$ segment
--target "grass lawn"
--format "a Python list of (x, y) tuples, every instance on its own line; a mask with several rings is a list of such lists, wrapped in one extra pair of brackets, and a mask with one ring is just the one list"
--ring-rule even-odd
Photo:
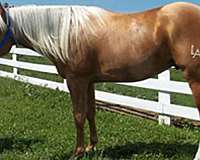
[[(75, 130), (73, 122), (71, 101), (69, 95), (63, 92), (43, 88), (19, 82), (5, 78), (0, 78), (0, 95), (1, 100), (0, 111), (1, 118), (0, 119), (0, 159), (5, 160), (62, 160), (69, 159), (74, 146)], [(200, 139), (200, 129), (196, 128), (183, 128), (181, 129), (173, 127), (161, 126), (155, 122), (132, 116), (125, 116), (118, 114), (103, 111), (99, 110), (97, 113), (97, 122), (99, 138), (99, 143), (96, 151), (93, 156), (86, 156), (82, 159), (125, 159), (148, 160), (164, 160), (168, 159), (179, 160), (191, 160), (196, 152), (198, 140)], [(86, 137), (88, 137), (88, 128), (86, 132)]]

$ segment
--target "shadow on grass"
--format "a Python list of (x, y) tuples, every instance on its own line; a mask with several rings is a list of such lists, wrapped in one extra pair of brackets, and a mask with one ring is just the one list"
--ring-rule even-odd
[(31, 146), (37, 143), (44, 143), (44, 140), (38, 139), (31, 139), (19, 138), (21, 139), (13, 138), (0, 138), (0, 154), (4, 152), (6, 150), (10, 151), (15, 150), (22, 151), (20, 152), (25, 152), (26, 150), (31, 148)]
[[(136, 143), (134, 144), (130, 143), (125, 144), (127, 145), (119, 146), (109, 147), (102, 150), (99, 150), (89, 155), (83, 157), (86, 157), (86, 159), (112, 159), (131, 159), (134, 155), (138, 154), (137, 155), (147, 154), (156, 155), (162, 154), (166, 159), (169, 159), (175, 156), (184, 156), (193, 157), (197, 151), (198, 145), (188, 144), (174, 144), (154, 143), (149, 143), (151, 144), (143, 143)], [(59, 160), (66, 160), (70, 159), (70, 156), (72, 156), (72, 151), (71, 153), (67, 153), (59, 156)], [(56, 158), (54, 157), (53, 157), (52, 160)]]
[(173, 144), (155, 143), (149, 143), (151, 144), (143, 143), (139, 143), (131, 144), (133, 143), (129, 143), (127, 144), (122, 146), (118, 146), (110, 147), (98, 152), (97, 154), (101, 153), (101, 156), (104, 157), (114, 159), (129, 159), (135, 154), (139, 155), (142, 154), (151, 154), (156, 155), (161, 154), (166, 158), (170, 158), (176, 155), (182, 155), (189, 156), (193, 157), (196, 151), (197, 151), (198, 145), (188, 144), (178, 144), (180, 143)]
[[(109, 147), (102, 150), (97, 150), (96, 152), (89, 154), (91, 155), (83, 156), (87, 159), (104, 159), (102, 158), (111, 159), (130, 159), (135, 155), (149, 154), (153, 155), (157, 155), (162, 154), (166, 159), (171, 158), (178, 155), (190, 157), (193, 157), (197, 151), (198, 145), (188, 144), (178, 144), (180, 143), (174, 144), (154, 143), (149, 144), (145, 143), (136, 143), (134, 144), (130, 143), (125, 144), (127, 145), (119, 146)], [(72, 155), (72, 153), (67, 153), (63, 155), (61, 155), (59, 156), (59, 160), (68, 160)], [(55, 157), (52, 159), (53, 160)]]

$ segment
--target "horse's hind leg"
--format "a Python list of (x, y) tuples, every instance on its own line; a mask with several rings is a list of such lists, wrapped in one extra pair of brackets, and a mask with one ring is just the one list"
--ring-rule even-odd
[(72, 100), (73, 106), (73, 111), (75, 123), (77, 133), (76, 136), (76, 145), (75, 152), (75, 156), (79, 156), (83, 154), (84, 150), (84, 127), (86, 116), (87, 109), (88, 103), (88, 81), (86, 80), (74, 78), (72, 79), (68, 79), (68, 83), (67, 83), (69, 88)]
[(192, 81), (194, 82), (189, 82), (190, 87), (192, 91), (193, 97), (194, 97), (195, 103), (199, 111), (200, 114), (200, 82), (196, 82)]
[(199, 142), (199, 147), (195, 157), (194, 160), (200, 160), (200, 144)]
[[(190, 83), (189, 81), (189, 84), (191, 88), (195, 102), (197, 107), (199, 111), (200, 114), (200, 82), (191, 81)], [(194, 160), (200, 160), (200, 145), (199, 143), (199, 147)]]
[(90, 84), (88, 90), (88, 104), (89, 106), (87, 108), (87, 119), (89, 123), (90, 135), (90, 142), (87, 147), (86, 150), (87, 152), (88, 150), (88, 152), (93, 150), (98, 141), (96, 129), (95, 118), (95, 112), (96, 110), (95, 101), (94, 84)]

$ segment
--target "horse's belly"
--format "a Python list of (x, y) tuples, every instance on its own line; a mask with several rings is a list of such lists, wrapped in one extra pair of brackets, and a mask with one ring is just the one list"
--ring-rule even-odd
[(154, 76), (169, 68), (173, 64), (170, 62), (166, 62), (168, 63), (163, 63), (162, 65), (150, 64), (144, 63), (146, 64), (141, 63), (143, 64), (129, 66), (125, 66), (117, 68), (108, 68), (102, 72), (100, 74), (99, 72), (98, 78), (100, 81), (119, 82), (133, 82), (143, 80)]
[(143, 80), (151, 77), (154, 76), (171, 67), (174, 63), (169, 53), (169, 49), (165, 46), (161, 46), (156, 49), (155, 50), (156, 47), (152, 45), (150, 50), (144, 49), (144, 47), (139, 51), (141, 52), (126, 52), (124, 51), (118, 54), (114, 53), (106, 54), (110, 56), (101, 60), (100, 67), (99, 79), (103, 81), (131, 81), (131, 82)]

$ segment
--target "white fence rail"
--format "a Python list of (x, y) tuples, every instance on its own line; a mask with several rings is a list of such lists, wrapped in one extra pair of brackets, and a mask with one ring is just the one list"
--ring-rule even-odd
[[(176, 116), (194, 120), (200, 120), (198, 110), (195, 108), (190, 107), (171, 104), (170, 99), (170, 92), (177, 93), (186, 94), (191, 95), (191, 91), (187, 83), (183, 82), (171, 81), (170, 78), (170, 71), (166, 71), (158, 76), (158, 79), (153, 79), (153, 78), (139, 82), (131, 83), (117, 83), (121, 85), (140, 87), (142, 88), (158, 90), (159, 94), (158, 98), (158, 102), (147, 100), (137, 98), (133, 97), (120, 95), (101, 91), (96, 91), (96, 99), (102, 101), (115, 104), (123, 105), (127, 106), (131, 108), (141, 109), (158, 113), (161, 115), (159, 119), (161, 123), (165, 123), (170, 124), (169, 116)], [(0, 64), (13, 67), (13, 73), (2, 71), (0, 69), (0, 77), (8, 77), (17, 80), (37, 85), (43, 86), (48, 88), (57, 89), (68, 92), (68, 89), (66, 85), (66, 80), (62, 83), (26, 76), (18, 74), (18, 69), (24, 69), (42, 72), (46, 73), (50, 73), (57, 74), (55, 66), (49, 65), (35, 64), (27, 62), (21, 62), (17, 60), (17, 55), (35, 56), (40, 57), (42, 56), (35, 52), (28, 49), (20, 48), (15, 48), (13, 47), (10, 53), (12, 54), (12, 59), (8, 59), (0, 58)]]

